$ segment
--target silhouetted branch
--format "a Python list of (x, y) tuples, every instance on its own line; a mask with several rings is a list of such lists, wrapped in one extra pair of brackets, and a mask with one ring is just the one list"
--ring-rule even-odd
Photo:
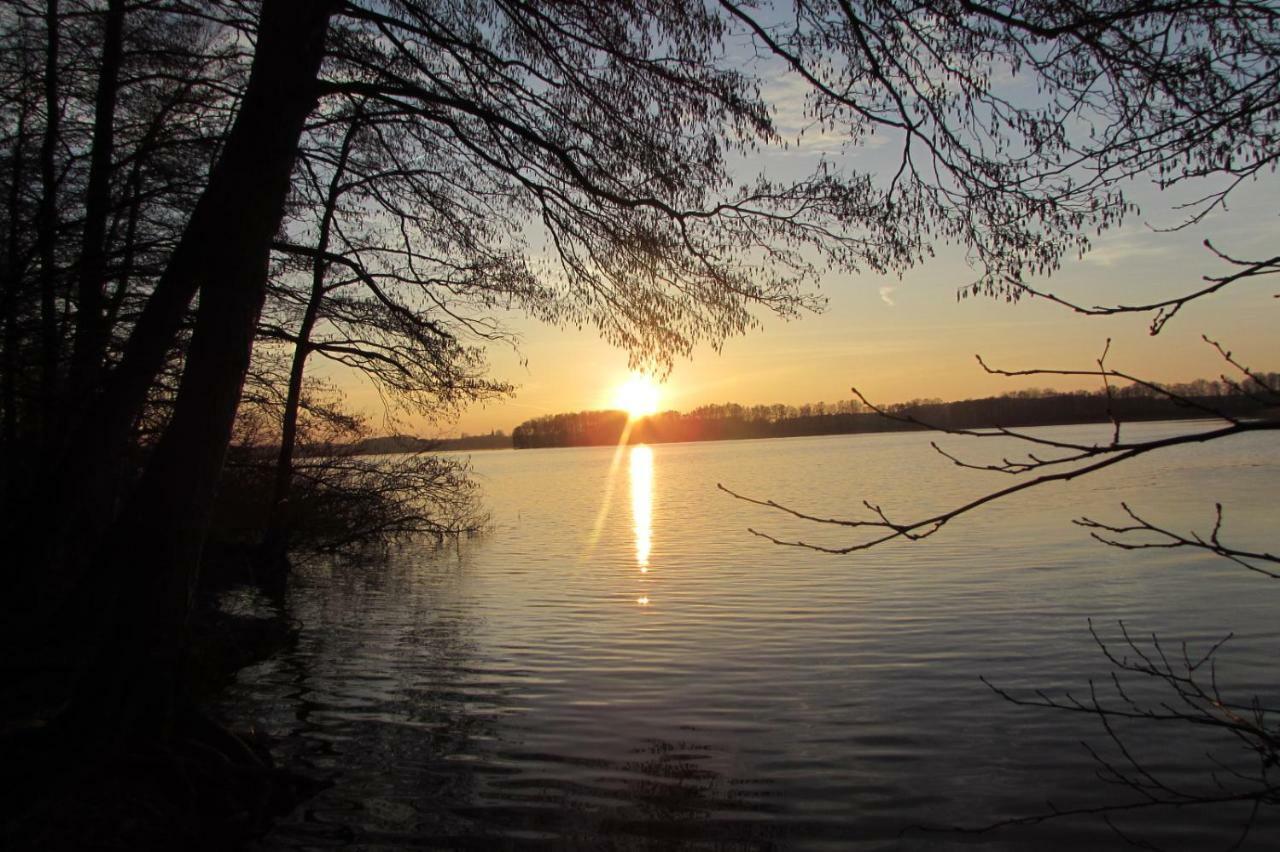
[[(1280, 574), (1252, 563), (1261, 562), (1280, 565), (1280, 556), (1264, 552), (1253, 552), (1227, 546), (1221, 542), (1220, 535), (1223, 519), (1222, 503), (1215, 504), (1216, 516), (1213, 528), (1207, 538), (1196, 532), (1181, 534), (1152, 523), (1136, 514), (1126, 502), (1120, 505), (1133, 523), (1126, 525), (1107, 524), (1085, 517), (1073, 522), (1090, 530), (1091, 537), (1107, 545), (1127, 550), (1193, 548), (1216, 554), (1243, 567), (1273, 579), (1280, 579)], [(1155, 539), (1140, 540), (1144, 534)]]
[[(1235, 422), (1235, 418), (1228, 415), (1221, 410), (1201, 403), (1179, 394), (1162, 385), (1125, 372), (1109, 369), (1104, 365), (1111, 341), (1109, 337), (1104, 347), (1104, 351), (1098, 360), (1098, 370), (1074, 370), (1035, 368), (1018, 370), (1007, 370), (989, 366), (979, 354), (975, 357), (982, 369), (989, 374), (1005, 377), (1050, 376), (1075, 377), (1088, 376), (1100, 378), (1110, 398), (1112, 393), (1110, 383), (1114, 379), (1122, 379), (1144, 388), (1179, 404), (1199, 410), (1208, 416)], [(1229, 360), (1229, 353), (1223, 353), (1224, 358)]]
[[(923, 517), (900, 519), (891, 517), (881, 506), (864, 499), (861, 504), (872, 516), (868, 518), (823, 517), (770, 500), (745, 496), (719, 483), (716, 487), (737, 499), (778, 511), (804, 521), (872, 532), (871, 538), (840, 547), (829, 547), (798, 540), (785, 540), (751, 527), (748, 531), (777, 545), (798, 547), (834, 554), (845, 554), (867, 549), (895, 539), (920, 540), (935, 533), (952, 520), (988, 504), (1052, 482), (1069, 481), (1158, 450), (1213, 441), (1244, 433), (1280, 429), (1280, 419), (1245, 419), (1154, 382), (1106, 366), (1109, 338), (1095, 370), (1033, 369), (1007, 370), (990, 367), (978, 356), (979, 364), (990, 374), (1004, 376), (1088, 376), (1100, 378), (1108, 395), (1112, 433), (1109, 441), (1088, 443), (1052, 439), (1000, 426), (984, 429), (954, 428), (924, 420), (909, 413), (895, 412), (870, 402), (856, 387), (850, 390), (868, 408), (883, 417), (944, 434), (984, 438), (1002, 437), (1062, 452), (1056, 457), (1043, 457), (1028, 451), (1025, 459), (1003, 457), (1000, 462), (982, 464), (967, 461), (931, 442), (932, 448), (955, 465), (967, 469), (1030, 477), (1013, 485), (988, 492), (953, 508)], [(1196, 410), (1227, 424), (1178, 435), (1138, 441), (1122, 440), (1121, 421), (1109, 404), (1115, 399), (1112, 381), (1120, 378), (1174, 403)], [(1229, 363), (1245, 375), (1249, 381), (1269, 394), (1277, 392), (1263, 376), (1242, 366), (1221, 346), (1205, 337)], [(1204, 547), (1226, 558), (1271, 560), (1269, 556), (1213, 546), (1212, 541)], [(1158, 528), (1148, 527), (1147, 532), (1166, 533)], [(1096, 527), (1105, 533), (1110, 528)]]
[(1203, 244), (1220, 259), (1239, 268), (1235, 273), (1219, 276), (1203, 276), (1207, 286), (1175, 297), (1148, 303), (1128, 305), (1123, 304), (1087, 306), (1047, 291), (1037, 289), (1012, 276), (1007, 279), (1008, 286), (1028, 295), (1045, 299), (1084, 315), (1103, 316), (1127, 313), (1154, 313), (1149, 329), (1151, 335), (1157, 335), (1164, 327), (1186, 304), (1217, 292), (1239, 281), (1274, 274), (1280, 272), (1280, 256), (1260, 260), (1248, 261), (1232, 257), (1217, 249), (1207, 238)]
[[(864, 500), (863, 505), (875, 515), (875, 519), (825, 518), (800, 511), (771, 500), (759, 500), (737, 493), (718, 482), (717, 488), (740, 500), (778, 510), (803, 520), (858, 529), (881, 530), (885, 533), (870, 540), (836, 548), (826, 547), (797, 540), (783, 540), (752, 528), (748, 531), (775, 544), (798, 547), (834, 554), (845, 554), (867, 549), (897, 538), (915, 541), (930, 536), (952, 520), (987, 504), (1052, 482), (1069, 481), (1155, 451), (1193, 443), (1201, 443), (1250, 432), (1280, 429), (1280, 422), (1255, 421), (1234, 424), (1214, 430), (1153, 440), (1089, 448), (1081, 445), (1081, 460), (1092, 460), (1082, 466), (1058, 473), (1044, 474), (1012, 486), (988, 493), (949, 510), (922, 518), (900, 521), (891, 520), (881, 507)], [(1056, 462), (1044, 462), (1042, 466)]]
[[(984, 833), (1007, 827), (1032, 825), (1072, 816), (1102, 816), (1112, 830), (1128, 842), (1141, 848), (1156, 848), (1146, 841), (1126, 834), (1111, 820), (1111, 816), (1158, 807), (1188, 808), (1238, 803), (1252, 805), (1242, 824), (1240, 836), (1230, 848), (1237, 848), (1253, 827), (1261, 807), (1280, 804), (1280, 782), (1273, 776), (1280, 759), (1280, 729), (1273, 720), (1276, 709), (1263, 706), (1256, 697), (1244, 704), (1225, 699), (1217, 681), (1215, 657), (1231, 636), (1216, 640), (1204, 653), (1194, 656), (1184, 641), (1177, 653), (1169, 653), (1156, 635), (1151, 635), (1148, 647), (1139, 643), (1119, 621), (1123, 641), (1120, 653), (1100, 637), (1091, 620), (1088, 627), (1096, 644), (1112, 667), (1107, 697), (1091, 679), (1087, 698), (1078, 698), (1068, 691), (1056, 698), (1039, 689), (1023, 696), (980, 678), (997, 695), (1014, 705), (1094, 716), (1100, 721), (1118, 757), (1108, 757), (1087, 743), (1083, 745), (1097, 765), (1099, 780), (1126, 789), (1136, 797), (1131, 801), (1063, 809), (1048, 801), (1044, 812), (978, 826), (930, 826), (923, 830)], [(1211, 766), (1203, 776), (1208, 782), (1195, 787), (1176, 786), (1160, 777), (1155, 769), (1129, 745), (1116, 724), (1122, 720), (1214, 730), (1228, 735), (1245, 756), (1246, 770), (1238, 759), (1233, 764), (1210, 752), (1204, 756)], [(1128, 681), (1135, 678), (1142, 683), (1163, 685), (1166, 698), (1138, 698)]]
[(1202, 339), (1217, 350), (1222, 358), (1246, 377), (1250, 382), (1243, 384), (1224, 378), (1233, 389), (1257, 399), (1254, 390), (1261, 389), (1269, 402), (1275, 403), (1280, 402), (1280, 384), (1274, 385), (1266, 378), (1237, 361), (1229, 350), (1225, 349), (1219, 342), (1211, 339), (1206, 335), (1202, 335)]

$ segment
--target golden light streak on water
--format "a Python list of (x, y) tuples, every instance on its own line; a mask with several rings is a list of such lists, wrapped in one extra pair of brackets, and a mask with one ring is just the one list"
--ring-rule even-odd
[(652, 541), (653, 458), (651, 447), (643, 445), (632, 446), (630, 453), (630, 478), (631, 504), (635, 537), (636, 559), (642, 573), (647, 573), (650, 557)]
[(616, 475), (622, 456), (627, 447), (632, 427), (632, 422), (629, 418), (624, 428), (611, 460), (600, 508), (587, 541), (583, 556), (584, 560), (589, 556), (597, 544), (607, 518), (616, 479)]

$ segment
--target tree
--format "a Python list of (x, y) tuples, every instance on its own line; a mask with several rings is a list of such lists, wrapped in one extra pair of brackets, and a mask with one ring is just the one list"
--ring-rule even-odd
[[(459, 338), (478, 329), (485, 339), (500, 339), (500, 333), (442, 303), (433, 288), (500, 293), (518, 276), (505, 275), (502, 261), (476, 258), (455, 274), (427, 277), (421, 269), (433, 267), (435, 259), (409, 232), (435, 233), (430, 196), (422, 185), (429, 175), (423, 167), (398, 162), (402, 152), (388, 147), (375, 118), (357, 101), (336, 149), (303, 147), (298, 193), (307, 200), (294, 203), (296, 214), (289, 231), (309, 225), (301, 217), (314, 217), (314, 245), (301, 245), (296, 238), (275, 241), (274, 248), (283, 255), (268, 289), (269, 300), (258, 336), (266, 342), (282, 341), (293, 346), (280, 416), (280, 446), (258, 563), (268, 575), (287, 569), (289, 501), (295, 475), (294, 463), (306, 365), (310, 355), (318, 354), (360, 371), (373, 380), (388, 399), (437, 418), (463, 404), (507, 392), (507, 386), (483, 378), (483, 352), (459, 342)], [(323, 146), (334, 122), (328, 115), (309, 134)], [(382, 236), (391, 222), (402, 237), (397, 243)], [(376, 492), (392, 494), (394, 477), (388, 476)], [(363, 478), (378, 478), (376, 465), (369, 465)], [(400, 479), (421, 479), (402, 468)], [(400, 272), (408, 260), (418, 271)], [(304, 279), (291, 287), (293, 276)], [(407, 501), (412, 489), (402, 488)]]
[[(5, 445), (7, 513), (16, 532), (53, 516), (28, 513), (30, 484), (48, 481), (52, 461), (64, 453), (67, 435), (97, 390), (99, 371), (120, 359), (122, 342), (153, 283), (156, 264), (172, 250), (179, 224), (194, 204), (193, 182), (208, 168), (215, 128), (220, 133), (228, 114), (224, 87), (232, 86), (236, 53), (181, 16), (113, 3), (91, 8), (19, 3), (4, 10), (4, 35), (12, 62), (5, 68), (5, 115), (19, 117), (7, 142), (15, 168), (8, 175), (8, 268), (4, 291), (6, 337), (3, 383)], [(48, 155), (38, 174), (29, 164)], [(34, 74), (43, 56), (44, 78)]]
[[(814, 303), (800, 288), (826, 262), (890, 267), (902, 252), (860, 184), (845, 184), (824, 171), (798, 182), (734, 181), (729, 156), (776, 138), (754, 81), (719, 64), (716, 49), (727, 22), (696, 2), (546, 7), (522, 2), (431, 4), (409, 0), (384, 4), (269, 0), (227, 4), (207, 13), (182, 3), (89, 5), (72, 17), (55, 4), (25, 4), (8, 19), (47, 72), (16, 68), (18, 118), (45, 110), (39, 133), (20, 120), (19, 150), (39, 146), (40, 177), (13, 181), (37, 209), (33, 256), (13, 289), (31, 319), (38, 374), (31, 417), (16, 403), (22, 431), (45, 436), (33, 473), (34, 499), (8, 522), (49, 604), (51, 631), (91, 614), (97, 655), (78, 694), (125, 736), (165, 732), (177, 717), (184, 628), (202, 544), (273, 271), (290, 256), (310, 259), (312, 285), (364, 288), (360, 298), (330, 292), (316, 310), (336, 337), (291, 336), (316, 351), (349, 358), (393, 385), (424, 342), (428, 358), (407, 370), (410, 393), (441, 364), (467, 372), (467, 349), (410, 300), (484, 336), (485, 327), (454, 308), (515, 306), (557, 322), (590, 323), (638, 359), (664, 360), (752, 325), (754, 306), (786, 313)], [(226, 122), (203, 151), (208, 171), (183, 162), (167, 186), (179, 186), (155, 244), (137, 234), (157, 210), (149, 183), (129, 172), (135, 162), (163, 162), (173, 103), (199, 128)], [(83, 164), (95, 212), (81, 240), (58, 240), (64, 191), (49, 152)], [(350, 217), (331, 217), (324, 241), (297, 240), (312, 215), (290, 206), (345, 172), (357, 174)], [(100, 300), (98, 237), (106, 166), (117, 225), (133, 265), (115, 272), (116, 294)], [(60, 60), (64, 27), (121, 33), (121, 63)], [(63, 81), (95, 81), (75, 102), (92, 103), (99, 130), (70, 137)], [(140, 122), (110, 104), (113, 88), (142, 89), (159, 82)], [(149, 25), (179, 33), (169, 53), (127, 48), (152, 32)], [(149, 60), (195, 65), (201, 73), (186, 78), (167, 65), (140, 79), (133, 74)], [(88, 398), (66, 400), (62, 374), (70, 367)], [(142, 287), (135, 280), (144, 246), (153, 261)], [(843, 226), (876, 227), (878, 238), (846, 235)], [(151, 423), (155, 440), (138, 443), (137, 423)], [(118, 344), (98, 355), (104, 324)], [(80, 356), (64, 358), (63, 340), (79, 341)], [(193, 99), (190, 80), (209, 91)]]

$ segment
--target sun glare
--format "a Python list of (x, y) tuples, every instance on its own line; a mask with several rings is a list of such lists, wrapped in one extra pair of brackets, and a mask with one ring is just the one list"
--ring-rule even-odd
[(657, 413), (660, 393), (659, 387), (650, 377), (640, 374), (632, 374), (629, 380), (615, 391), (613, 403), (615, 407), (624, 411), (633, 419), (647, 416)]

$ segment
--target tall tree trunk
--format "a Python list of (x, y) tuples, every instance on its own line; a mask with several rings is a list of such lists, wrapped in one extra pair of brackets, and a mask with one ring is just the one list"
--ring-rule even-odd
[(262, 296), (270, 241), (280, 221), (303, 124), (317, 97), (317, 74), (332, 4), (323, 0), (264, 0), (253, 64), (240, 108), (206, 186), (179, 241), (136, 322), (118, 364), (71, 435), (43, 501), (60, 527), (48, 538), (40, 556), (62, 574), (53, 596), (78, 586), (90, 556), (114, 519), (120, 473), (134, 426), (179, 331), (194, 293), (201, 291), (201, 305), (174, 416), (132, 508), (134, 526), (159, 484), (176, 485), (180, 500), (159, 510), (185, 526), (184, 535), (196, 533), (225, 448), (250, 342), (238, 326), (246, 315), (256, 316)]
[(37, 218), (37, 249), (40, 266), (40, 400), (41, 435), (47, 441), (51, 441), (55, 430), (58, 398), (58, 374), (60, 348), (56, 294), (57, 282), (55, 272), (58, 221), (57, 200), (56, 150), (60, 132), (60, 110), (58, 93), (60, 37), (58, 0), (48, 0), (45, 17), (47, 36), (44, 73), (45, 127), (39, 157), (42, 193)]
[(287, 558), (290, 532), (286, 515), (293, 482), (293, 461), (297, 437), (300, 403), (307, 359), (311, 351), (310, 339), (323, 297), (324, 261), (317, 256), (312, 289), (297, 335), (282, 418), (281, 439), (273, 480), (273, 487), (266, 528), (254, 559), (258, 579), (265, 588), (278, 592), (283, 590), (284, 578), (289, 569)]
[(355, 138), (361, 127), (362, 112), (358, 109), (344, 137), (325, 198), (313, 264), (310, 294), (297, 334), (282, 419), (281, 442), (276, 464), (271, 502), (266, 529), (256, 559), (259, 570), (267, 584), (278, 589), (282, 587), (282, 574), (288, 570), (287, 554), (289, 533), (285, 516), (293, 482), (293, 460), (296, 447), (300, 404), (307, 360), (312, 350), (310, 341), (326, 292), (325, 281), (329, 265), (327, 254), (334, 220), (348, 161)]
[[(270, 245), (280, 223), (303, 125), (318, 95), (317, 77), (332, 6), (316, 0), (268, 0), (263, 4), (253, 67), (240, 110), (206, 191), (155, 294), (162, 299), (149, 321), (145, 312), (139, 327), (164, 335), (159, 340), (131, 338), (128, 369), (113, 391), (140, 404), (147, 388), (136, 385), (152, 378), (174, 336), (189, 287), (177, 283), (193, 279), (200, 285), (200, 302), (172, 417), (94, 566), (95, 586), (113, 593), (110, 631), (83, 700), (113, 715), (121, 733), (164, 729), (171, 720), (180, 678), (186, 622), (217, 481), (227, 448), (265, 292)], [(166, 321), (156, 330), (158, 311)]]
[(70, 407), (79, 407), (83, 398), (95, 384), (105, 351), (107, 331), (103, 315), (107, 223), (111, 206), (111, 176), (114, 145), (114, 120), (123, 43), (124, 0), (109, 0), (104, 22), (102, 58), (95, 98), (95, 114), (85, 206), (85, 216), (77, 282), (78, 309), (69, 378)]
[[(20, 236), (24, 211), (20, 210), (22, 185), (25, 178), (26, 127), (28, 118), (27, 104), (24, 98), (20, 101), (11, 162), (11, 179), (6, 198), (5, 262), (0, 270), (0, 315), (3, 319), (2, 351), (0, 355), (0, 406), (4, 409), (0, 424), (0, 441), (3, 445), (5, 456), (0, 462), (3, 466), (0, 475), (6, 489), (13, 487), (13, 457), (17, 452), (18, 428), (18, 367), (20, 291), (26, 265)], [(7, 508), (10, 494), (7, 490), (0, 505)]]

